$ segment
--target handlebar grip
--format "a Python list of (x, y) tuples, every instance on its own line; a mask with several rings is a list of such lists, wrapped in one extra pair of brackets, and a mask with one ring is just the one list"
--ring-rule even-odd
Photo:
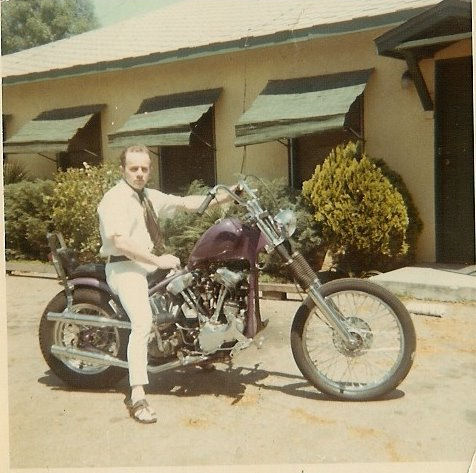
[(209, 193), (205, 199), (202, 203), (197, 211), (198, 215), (203, 215), (203, 214), (215, 196), (214, 194)]

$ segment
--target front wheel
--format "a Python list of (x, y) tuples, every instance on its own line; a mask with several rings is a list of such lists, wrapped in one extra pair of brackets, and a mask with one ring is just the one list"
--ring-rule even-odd
[(359, 343), (351, 348), (345, 345), (320, 311), (313, 303), (301, 305), (294, 318), (291, 331), (291, 344), (294, 358), (299, 368), (308, 381), (320, 391), (338, 399), (359, 401), (375, 399), (396, 388), (404, 379), (412, 366), (416, 345), (416, 337), (414, 327), (408, 311), (398, 298), (382, 287), (367, 281), (349, 278), (329, 282), (320, 288), (321, 295), (339, 311), (345, 324)]

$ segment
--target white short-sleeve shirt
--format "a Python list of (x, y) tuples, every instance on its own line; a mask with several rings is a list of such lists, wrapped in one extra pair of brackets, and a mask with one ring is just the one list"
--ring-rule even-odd
[[(102, 244), (100, 251), (100, 256), (107, 257), (113, 255), (119, 256), (113, 242), (113, 236), (126, 236), (141, 249), (150, 251), (154, 248), (145, 223), (143, 208), (137, 194), (122, 178), (116, 185), (106, 192), (98, 206), (100, 229)], [(146, 195), (152, 203), (156, 214), (160, 217), (170, 217), (177, 208), (184, 208), (183, 197), (163, 193), (154, 189), (145, 189)]]

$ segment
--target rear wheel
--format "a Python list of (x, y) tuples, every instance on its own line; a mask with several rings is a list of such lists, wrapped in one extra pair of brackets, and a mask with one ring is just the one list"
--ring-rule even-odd
[[(51, 370), (68, 385), (83, 388), (102, 388), (112, 386), (127, 374), (126, 370), (116, 367), (106, 366), (91, 362), (85, 362), (71, 358), (60, 360), (51, 353), (51, 347), (54, 345), (105, 354), (125, 360), (127, 352), (128, 332), (110, 327), (96, 327), (80, 324), (47, 320), (47, 312), (63, 312), (67, 306), (65, 293), (61, 292), (54, 297), (45, 310), (40, 321), (39, 334), (40, 347), (44, 358)], [(73, 295), (72, 312), (74, 312), (113, 318), (117, 316), (108, 304), (109, 298), (104, 292), (88, 288), (75, 288)]]
[(345, 323), (358, 342), (356, 346), (351, 348), (346, 346), (317, 307), (303, 304), (296, 313), (291, 330), (291, 342), (294, 358), (299, 368), (307, 379), (320, 391), (336, 398), (348, 400), (368, 400), (377, 398), (394, 389), (402, 382), (411, 368), (416, 347), (416, 335), (410, 315), (402, 303), (392, 294), (382, 287), (366, 281), (354, 279), (343, 279), (327, 283), (320, 288), (321, 294), (338, 309)]

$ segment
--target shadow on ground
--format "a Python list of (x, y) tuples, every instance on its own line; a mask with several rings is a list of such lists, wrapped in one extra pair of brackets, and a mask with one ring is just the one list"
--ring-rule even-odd
[[(179, 397), (195, 397), (203, 395), (225, 396), (233, 399), (232, 404), (239, 403), (243, 397), (248, 386), (254, 386), (260, 389), (278, 392), (288, 395), (306, 399), (324, 401), (337, 401), (332, 398), (315, 390), (302, 376), (292, 374), (261, 369), (257, 363), (253, 368), (227, 366), (225, 370), (219, 369), (212, 371), (205, 371), (197, 366), (191, 366), (150, 376), (150, 383), (147, 390), (150, 394), (156, 394), (173, 395)], [(44, 377), (39, 378), (38, 382), (54, 390), (74, 392), (111, 392), (127, 394), (129, 389), (126, 375), (116, 386), (106, 389), (85, 389), (73, 388), (68, 386), (51, 372), (47, 371)], [(398, 399), (404, 396), (404, 392), (397, 389), (380, 398), (376, 401), (385, 401)], [(287, 380), (290, 384), (279, 384)]]

